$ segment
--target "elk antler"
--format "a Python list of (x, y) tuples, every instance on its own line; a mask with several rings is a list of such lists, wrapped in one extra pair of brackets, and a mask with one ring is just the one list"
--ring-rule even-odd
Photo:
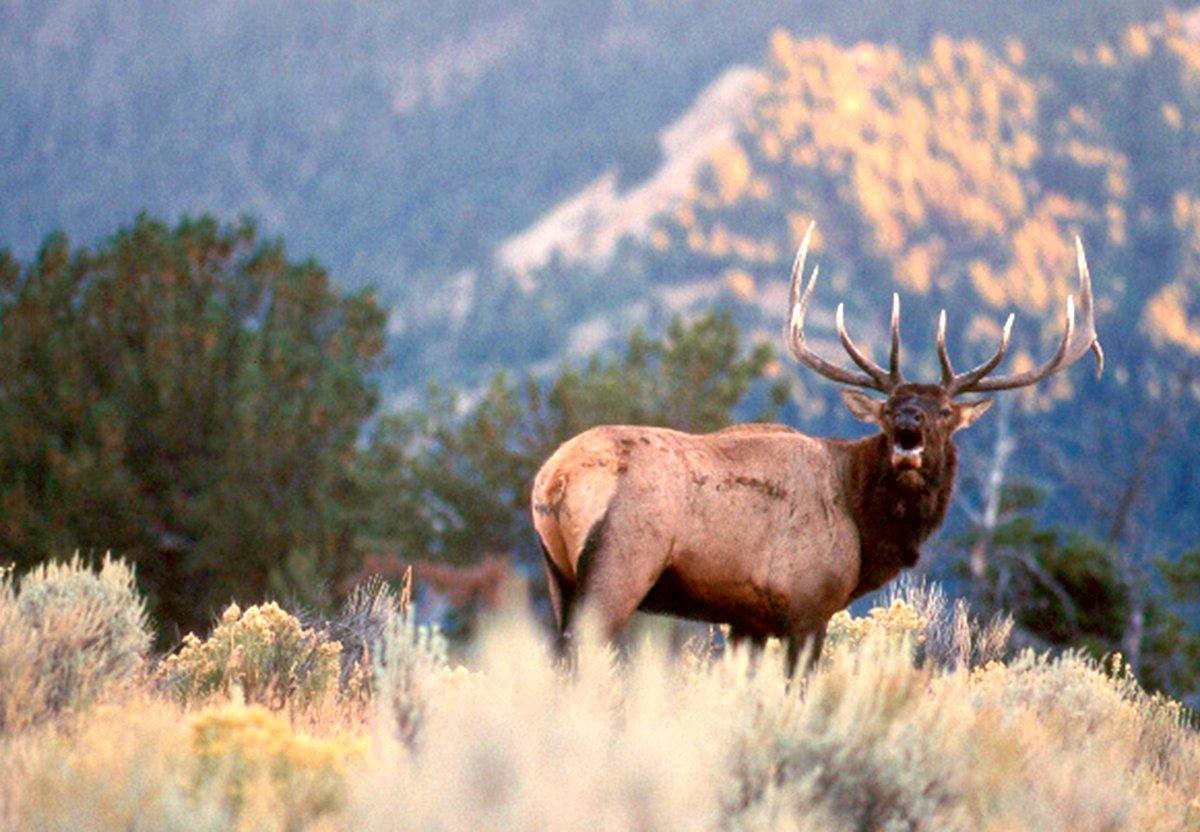
[(1083, 319), (1082, 326), (1076, 328), (1074, 296), (1068, 295), (1064, 331), (1058, 347), (1050, 359), (1039, 367), (1020, 373), (986, 378), (1000, 363), (1008, 349), (1014, 317), (1011, 313), (1003, 329), (1000, 346), (993, 356), (981, 365), (965, 373), (955, 375), (945, 344), (946, 312), (942, 310), (939, 319), (937, 339), (938, 354), (942, 369), (942, 387), (952, 396), (969, 392), (986, 392), (1012, 389), (1032, 385), (1068, 367), (1090, 350), (1094, 353), (1097, 363), (1096, 377), (1103, 372), (1104, 356), (1094, 324), (1094, 301), (1089, 272), (1081, 240), (1076, 237), (1077, 265), (1079, 276), (1079, 310)]
[(839, 303), (836, 313), (836, 324), (840, 341), (852, 360), (863, 372), (848, 370), (831, 363), (808, 348), (803, 330), (806, 311), (820, 268), (814, 267), (811, 277), (801, 294), (801, 286), (809, 243), (815, 226), (814, 222), (809, 225), (795, 259), (791, 277), (790, 302), (791, 314), (788, 340), (792, 353), (801, 364), (834, 381), (887, 393), (904, 382), (899, 365), (900, 336), (899, 331), (899, 297), (894, 293), (891, 320), (891, 347), (888, 372), (884, 370), (868, 358), (856, 347), (845, 328), (843, 304)]

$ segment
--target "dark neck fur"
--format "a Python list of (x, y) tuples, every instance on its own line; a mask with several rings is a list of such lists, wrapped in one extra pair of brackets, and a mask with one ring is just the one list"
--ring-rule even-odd
[(851, 598), (856, 598), (881, 586), (896, 575), (900, 569), (913, 567), (918, 562), (920, 545), (943, 522), (949, 503), (957, 466), (956, 451), (952, 442), (948, 442), (939, 458), (927, 458), (919, 472), (898, 473), (890, 463), (887, 439), (882, 433), (851, 444), (848, 477), (848, 493), (850, 506), (861, 539), (861, 561), (859, 582)]

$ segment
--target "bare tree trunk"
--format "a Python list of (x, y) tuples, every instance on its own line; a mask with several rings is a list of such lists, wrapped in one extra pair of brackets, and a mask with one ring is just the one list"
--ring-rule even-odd
[[(1178, 429), (1173, 403), (1169, 403), (1163, 410), (1156, 428), (1146, 441), (1131, 474), (1121, 490), (1114, 509), (1108, 531), (1108, 542), (1117, 550), (1120, 575), (1129, 600), (1129, 619), (1121, 638), (1121, 649), (1127, 663), (1135, 673), (1140, 669), (1141, 649), (1145, 633), (1146, 594), (1143, 562), (1133, 554), (1133, 546), (1128, 540), (1132, 513), (1145, 489), (1147, 479), (1157, 463), (1159, 452), (1163, 445)], [(1174, 379), (1178, 391), (1187, 391), (1194, 373), (1191, 367), (1184, 367), (1178, 371)]]
[(1010, 456), (1016, 446), (1011, 434), (1012, 403), (1010, 399), (1001, 397), (998, 404), (997, 432), (987, 476), (983, 485), (983, 506), (978, 518), (979, 536), (969, 555), (969, 570), (977, 596), (985, 581), (990, 550), (998, 522), (1004, 481)]
[(1145, 600), (1144, 593), (1138, 588), (1131, 587), (1129, 592), (1131, 605), (1129, 621), (1122, 635), (1122, 653), (1126, 662), (1136, 674), (1140, 668), (1141, 652), (1145, 627)]
[(1158, 427), (1145, 446), (1144, 452), (1121, 493), (1109, 528), (1108, 541), (1118, 551), (1118, 563), (1121, 577), (1129, 602), (1129, 618), (1121, 638), (1121, 648), (1125, 660), (1135, 673), (1140, 669), (1141, 648), (1144, 637), (1146, 600), (1143, 581), (1139, 580), (1139, 563), (1128, 546), (1120, 545), (1128, 535), (1130, 516), (1143, 490), (1146, 479), (1156, 460), (1158, 450), (1173, 429), (1173, 420), (1168, 415), (1163, 417)]

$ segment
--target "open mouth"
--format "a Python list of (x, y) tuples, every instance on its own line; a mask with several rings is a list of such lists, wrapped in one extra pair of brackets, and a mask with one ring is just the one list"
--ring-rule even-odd
[(893, 433), (892, 466), (906, 468), (920, 468), (922, 461), (923, 441), (921, 431), (916, 429), (906, 428), (897, 428)]

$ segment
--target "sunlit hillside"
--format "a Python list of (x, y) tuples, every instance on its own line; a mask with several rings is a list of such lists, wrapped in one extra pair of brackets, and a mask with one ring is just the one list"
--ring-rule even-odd
[(621, 652), (586, 639), (570, 669), (552, 659), (543, 633), (516, 607), (492, 619), (467, 655), (449, 658), (438, 634), (412, 624), (403, 600), (375, 586), (356, 595), (338, 620), (305, 625), (274, 604), (227, 609), (208, 638), (187, 637), (179, 652), (162, 662), (147, 658), (144, 614), (124, 565), (108, 562), (99, 575), (71, 565), (0, 583), (0, 827), (13, 830), (576, 830), (1136, 830), (1146, 832), (1200, 829), (1200, 739), (1180, 705), (1140, 689), (1117, 656), (1103, 662), (1006, 651), (1007, 622), (980, 624), (932, 590), (911, 588), (863, 618), (838, 615), (818, 666), (809, 676), (788, 681), (777, 644), (758, 654), (722, 647), (716, 634), (671, 650), (656, 640), (637, 641)]
[[(812, 334), (827, 352), (839, 353), (831, 311), (844, 300), (851, 331), (870, 346), (882, 345), (890, 293), (902, 295), (905, 365), (911, 377), (937, 378), (933, 339), (939, 308), (948, 309), (950, 351), (961, 365), (981, 360), (996, 347), (1005, 315), (1018, 316), (1009, 366), (1021, 370), (1050, 354), (1061, 332), (1066, 296), (1076, 286), (1075, 236), (1084, 242), (1098, 294), (1098, 328), (1109, 359), (1102, 381), (1079, 368), (1021, 401), (1031, 442), (1022, 446), (1027, 475), (1063, 484), (1052, 502), (1059, 511), (1094, 520), (1117, 502), (1140, 448), (1157, 452), (1167, 436), (1173, 461), (1186, 459), (1193, 444), (1200, 305), (1200, 208), (1200, 46), (1193, 17), (1174, 14), (1067, 51), (1047, 56), (1014, 37), (995, 43), (937, 35), (919, 52), (873, 43), (846, 44), (779, 28), (771, 35), (749, 110), (732, 139), (717, 142), (691, 188), (617, 246), (606, 268), (578, 256), (588, 224), (580, 219), (534, 278), (536, 289), (498, 279), (476, 293), (490, 320), (465, 313), (458, 349), (483, 363), (529, 365), (618, 340), (633, 325), (659, 326), (672, 315), (726, 307), (761, 340), (779, 345), (791, 258), (809, 221), (817, 221), (815, 252), (825, 278), (814, 299)], [(1158, 470), (1145, 531), (1152, 547), (1184, 545), (1200, 509), (1190, 471), (1167, 460)], [(846, 430), (824, 384), (797, 374), (794, 419), (810, 428)], [(1099, 474), (1075, 456), (1097, 442), (1114, 450)], [(1112, 486), (1089, 503), (1072, 493), (1080, 479)], [(500, 331), (518, 334), (496, 348)]]
[[(1154, 26), (1130, 28), (1117, 43), (1076, 50), (1067, 66), (1028, 66), (1024, 45), (1012, 39), (997, 53), (974, 41), (935, 36), (927, 53), (913, 57), (894, 47), (865, 43), (847, 47), (778, 30), (772, 36), (765, 73), (757, 81), (754, 108), (736, 139), (713, 149), (708, 172), (641, 242), (661, 255), (644, 267), (649, 279), (678, 284), (722, 278), (731, 297), (750, 301), (784, 281), (791, 256), (809, 220), (819, 221), (818, 251), (833, 264), (836, 291), (850, 293), (853, 306), (879, 295), (880, 282), (909, 296), (978, 312), (1014, 309), (1052, 328), (1049, 318), (1073, 283), (1073, 235), (1081, 235), (1094, 262), (1106, 266), (1100, 285), (1110, 313), (1124, 299), (1135, 302), (1111, 322), (1120, 329), (1135, 321), (1152, 341), (1186, 346), (1194, 341), (1186, 304), (1192, 296), (1196, 176), (1193, 152), (1200, 46), (1177, 15)], [(1128, 128), (1124, 108), (1134, 96), (1156, 119)], [(1152, 243), (1165, 255), (1146, 273), (1129, 269)], [(998, 329), (977, 317), (961, 323), (978, 337), (992, 338)], [(1157, 82), (1146, 90), (1138, 82), (1150, 72)], [(776, 304), (763, 310), (779, 319), (783, 314)]]
[(936, 31), (993, 41), (1035, 35), (1039, 52), (1062, 52), (1162, 13), (1163, 0), (1025, 0), (971, 7), (942, 0), (878, 0), (853, 8), (824, 0), (782, 0), (744, 4), (610, 0), (583, 5), (567, 0), (448, 0), (434, 8), (425, 2), (378, 0), (357, 3), (230, 0), (218, 4), (178, 6), (147, 0), (11, 0), (0, 8), (0, 193), (0, 243), (28, 258), (46, 233), (59, 229), (88, 244), (143, 208), (174, 221), (181, 213), (214, 213), (227, 222), (246, 212), (331, 268), (344, 286), (376, 285), (401, 305), (410, 327), (444, 312), (403, 305), (410, 297), (424, 301), (451, 275), (485, 260), (495, 245), (607, 170), (617, 168), (623, 182), (635, 180), (657, 165), (654, 136), (730, 65), (758, 60), (772, 28), (829, 35), (847, 44), (864, 39), (920, 50)]

